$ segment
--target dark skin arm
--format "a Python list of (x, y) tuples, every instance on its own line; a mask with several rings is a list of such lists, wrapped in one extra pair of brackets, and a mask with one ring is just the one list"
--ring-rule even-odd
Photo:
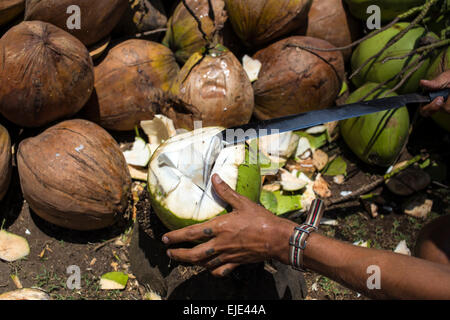
[[(441, 74), (436, 78), (432, 80), (422, 80), (420, 83), (422, 87), (428, 90), (432, 91), (436, 91), (448, 88), (450, 88), (450, 70), (448, 70)], [(421, 112), (423, 116), (429, 116), (438, 111), (442, 111), (450, 113), (450, 99), (444, 100), (443, 97), (438, 97), (433, 101), (429, 104), (421, 108)]]
[[(235, 209), (229, 214), (215, 218), (207, 222), (168, 233), (163, 236), (163, 242), (169, 245), (178, 243), (201, 240), (207, 241), (191, 249), (171, 249), (166, 252), (170, 257), (176, 260), (202, 265), (211, 270), (213, 275), (224, 276), (241, 264), (256, 263), (271, 259), (275, 259), (287, 264), (289, 263), (289, 238), (297, 224), (289, 220), (277, 217), (262, 207), (235, 192), (215, 174), (213, 184), (217, 194)], [(379, 299), (450, 299), (450, 267), (420, 259), (387, 251), (363, 248), (325, 237), (317, 233), (313, 233), (308, 240), (304, 258), (305, 267), (330, 278), (369, 297)], [(367, 286), (367, 279), (371, 276), (367, 272), (367, 268), (372, 265), (378, 265), (381, 271), (381, 289), (369, 290)]]

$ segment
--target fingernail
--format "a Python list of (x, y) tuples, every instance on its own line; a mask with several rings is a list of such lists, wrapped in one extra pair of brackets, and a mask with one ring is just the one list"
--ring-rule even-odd
[(165, 244), (169, 244), (170, 241), (168, 237), (167, 236), (163, 236), (162, 238), (162, 242)]
[(166, 253), (169, 258), (172, 258), (171, 252), (168, 250), (167, 249)]
[(219, 175), (215, 174), (213, 177), (214, 180), (215, 178), (215, 182), (218, 183), (222, 183), (223, 181), (220, 177)]
[(439, 106), (443, 106), (444, 105), (444, 101), (443, 97), (438, 97), (436, 100), (436, 104)]

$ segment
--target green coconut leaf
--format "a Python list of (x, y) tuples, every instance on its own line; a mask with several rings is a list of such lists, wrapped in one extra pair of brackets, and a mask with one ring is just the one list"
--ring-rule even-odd
[(328, 176), (333, 176), (342, 175), (347, 176), (347, 164), (343, 158), (341, 157), (337, 157), (326, 166), (323, 171), (323, 175)]
[(276, 191), (274, 192), (263, 190), (260, 197), (260, 203), (268, 210), (273, 213), (277, 215), (283, 215), (283, 214), (302, 209), (301, 201), (302, 197), (301, 195), (286, 195), (281, 193), (281, 191)]

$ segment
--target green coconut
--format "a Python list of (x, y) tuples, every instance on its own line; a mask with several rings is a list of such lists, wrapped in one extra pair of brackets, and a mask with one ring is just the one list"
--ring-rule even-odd
[(227, 12), (233, 28), (238, 37), (248, 46), (268, 44), (267, 43), (288, 33), (300, 27), (306, 22), (308, 13), (313, 0), (225, 0)]
[(346, 4), (347, 3), (351, 13), (356, 17), (360, 19), (365, 21), (369, 18), (371, 14), (367, 13), (367, 8), (372, 5), (378, 6), (381, 10), (381, 18), (382, 22), (389, 22), (397, 17), (398, 15), (403, 13), (414, 7), (419, 6), (425, 3), (425, 0), (345, 0)]
[[(178, 61), (185, 63), (192, 55), (206, 46), (208, 42), (201, 33), (197, 22), (181, 1), (176, 8), (168, 23), (168, 29), (162, 43), (173, 50)], [(224, 8), (225, 5), (223, 0), (211, 0), (214, 13), (214, 20), (211, 14), (211, 10), (208, 0), (187, 0), (186, 3), (201, 23), (201, 27), (209, 41), (216, 36), (220, 37), (217, 41), (222, 42), (219, 34), (222, 29), (227, 18)]]
[[(404, 36), (388, 49), (378, 58), (372, 61), (363, 68), (359, 74), (351, 79), (358, 88), (367, 82), (373, 82), (380, 83), (387, 81), (395, 76), (403, 70), (413, 67), (414, 63), (419, 59), (419, 54), (401, 59), (396, 59), (388, 61), (383, 61), (387, 58), (401, 57), (413, 50), (421, 46), (421, 43), (440, 39), (434, 33), (428, 32), (422, 27), (415, 27), (408, 31)], [(408, 27), (409, 23), (397, 23), (392, 27), (366, 40), (359, 45), (352, 55), (351, 64), (353, 71), (357, 70), (361, 66), (370, 58), (383, 49), (386, 44), (394, 37)], [(420, 68), (413, 73), (410, 77), (397, 91), (400, 94), (415, 92), (418, 90), (420, 80), (424, 78), (430, 65), (430, 59), (426, 59)], [(390, 81), (386, 85), (391, 89), (400, 82), (400, 79)]]
[[(345, 120), (340, 122), (340, 128), (343, 139), (352, 151), (363, 161), (371, 165), (375, 165), (385, 167), (392, 165), (401, 151), (407, 139), (409, 130), (409, 114), (406, 107), (402, 107), (394, 110), (380, 112), (356, 118)], [(363, 86), (351, 94), (346, 103), (351, 103), (358, 102), (378, 85), (375, 83), (368, 83)], [(387, 95), (389, 88), (383, 87), (370, 95), (366, 100), (394, 96), (396, 96), (395, 92)]]
[(227, 213), (228, 205), (216, 195), (211, 182), (212, 175), (217, 173), (228, 185), (239, 193), (256, 202), (259, 200), (261, 185), (261, 178), (259, 166), (249, 149), (243, 144), (233, 145), (224, 147), (221, 140), (216, 136), (224, 129), (220, 127), (206, 127), (175, 136), (161, 145), (152, 156), (149, 167), (148, 187), (152, 206), (158, 216), (165, 226), (172, 230), (207, 221), (217, 216)]
[[(448, 48), (442, 51), (439, 55), (433, 62), (430, 67), (426, 76), (426, 79), (431, 80), (435, 78), (445, 71), (450, 70), (450, 46)], [(450, 132), (450, 113), (439, 111), (432, 115), (432, 119), (440, 126), (444, 129)]]

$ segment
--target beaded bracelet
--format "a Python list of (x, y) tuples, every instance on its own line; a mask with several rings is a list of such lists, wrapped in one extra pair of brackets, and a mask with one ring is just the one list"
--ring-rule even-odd
[(325, 208), (324, 203), (322, 200), (317, 199), (312, 202), (310, 209), (308, 213), (307, 220), (302, 224), (294, 228), (294, 231), (290, 238), (290, 256), (290, 263), (293, 268), (297, 270), (304, 271), (303, 264), (303, 254), (307, 243), (307, 239), (312, 232), (317, 231)]

